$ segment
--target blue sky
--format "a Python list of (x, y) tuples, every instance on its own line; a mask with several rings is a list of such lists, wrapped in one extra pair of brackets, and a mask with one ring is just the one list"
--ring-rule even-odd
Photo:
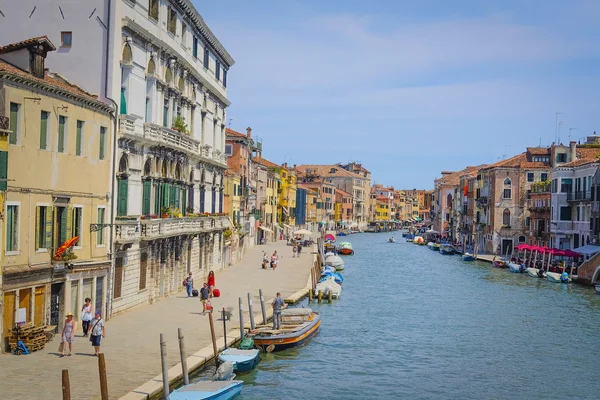
[(571, 127), (571, 140), (578, 140), (600, 129), (600, 31), (597, 27), (600, 2), (593, 0), (504, 1), (471, 0), (455, 2), (442, 0), (405, 1), (311, 0), (227, 0), (207, 2), (194, 0), (195, 5), (213, 31), (237, 61), (228, 74), (228, 95), (232, 103), (228, 111), (232, 129), (244, 132), (248, 125), (263, 142), (264, 157), (278, 163), (313, 164), (359, 161), (371, 171), (375, 182), (405, 188), (431, 188), (442, 170), (458, 170), (466, 166), (492, 162), (522, 152), (526, 146), (549, 145), (555, 137), (555, 112), (561, 112), (560, 140), (567, 143)]

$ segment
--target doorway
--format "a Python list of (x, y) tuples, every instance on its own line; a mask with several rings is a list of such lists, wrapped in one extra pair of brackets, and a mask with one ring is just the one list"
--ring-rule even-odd
[(513, 240), (511, 239), (502, 239), (502, 255), (504, 255), (511, 254), (513, 245)]
[(61, 308), (61, 296), (64, 287), (64, 283), (60, 282), (51, 285), (50, 308), (50, 325), (55, 325), (56, 327), (54, 331), (56, 334), (58, 331), (58, 327), (61, 320), (60, 316)]

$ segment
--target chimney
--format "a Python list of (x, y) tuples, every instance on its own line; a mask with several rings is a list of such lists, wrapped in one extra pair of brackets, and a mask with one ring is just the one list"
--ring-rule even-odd
[(251, 133), (252, 129), (253, 128), (250, 127), (246, 128), (247, 136), (247, 138), (251, 138)]
[(570, 160), (568, 161), (575, 161), (577, 157), (576, 154), (576, 147), (577, 143), (575, 141), (571, 141), (569, 144), (570, 150)]

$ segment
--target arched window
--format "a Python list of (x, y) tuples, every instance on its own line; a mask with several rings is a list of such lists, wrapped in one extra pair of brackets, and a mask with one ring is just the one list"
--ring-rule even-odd
[(129, 43), (126, 43), (123, 48), (122, 57), (122, 62), (127, 65), (131, 65), (133, 60), (132, 51), (131, 47), (130, 47)]
[(119, 165), (117, 179), (118, 183), (117, 190), (117, 216), (126, 216), (128, 208), (128, 162), (127, 157), (124, 153), (119, 161)]
[(150, 176), (152, 173), (151, 159), (149, 158), (148, 158), (145, 163), (143, 172), (144, 176)]
[(181, 168), (180, 164), (177, 164), (175, 170), (175, 179), (177, 180), (181, 180)]
[(173, 77), (172, 72), (170, 68), (167, 68), (165, 74), (165, 82), (168, 84), (166, 85), (170, 85), (172, 82)]
[(148, 63), (147, 70), (147, 75), (154, 76), (156, 72), (156, 66), (154, 60), (151, 58)]
[(168, 176), (167, 162), (164, 160), (163, 159), (162, 166), (161, 175), (163, 178), (167, 178)]
[(184, 94), (185, 84), (183, 79), (184, 78), (180, 76), (178, 82), (178, 88), (181, 93)]
[(511, 180), (507, 177), (504, 181), (503, 195), (503, 199), (511, 199), (512, 197), (512, 185)]
[(519, 243), (524, 243), (526, 241), (526, 237), (522, 235), (518, 238)]
[(510, 226), (510, 220), (511, 214), (509, 209), (507, 207), (503, 212), (503, 225), (506, 226)]
[(446, 206), (447, 208), (451, 208), (452, 206), (452, 199), (453, 199), (451, 194), (448, 194), (447, 197), (447, 201)]

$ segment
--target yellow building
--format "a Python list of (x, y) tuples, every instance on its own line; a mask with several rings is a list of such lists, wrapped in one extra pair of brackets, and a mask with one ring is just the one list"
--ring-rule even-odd
[(307, 196), (306, 207), (306, 222), (314, 224), (321, 221), (317, 219), (317, 207), (318, 191), (314, 189), (305, 186), (301, 186), (306, 189)]
[(267, 168), (267, 182), (265, 190), (265, 198), (263, 222), (262, 229), (265, 231), (267, 239), (273, 241), (278, 237), (278, 217), (280, 181), (279, 171), (280, 166), (258, 156), (253, 161)]
[[(111, 185), (110, 180), (113, 123), (110, 117), (110, 107), (58, 75), (43, 71), (46, 53), (56, 48), (45, 36), (0, 48), (0, 98), (3, 103), (0, 108), (9, 119), (8, 177), (5, 207), (3, 280), (4, 300), (3, 333), (8, 333), (22, 312), (26, 322), (33, 322), (36, 326), (48, 324), (61, 326), (66, 312), (73, 312), (79, 320), (84, 297), (91, 297), (93, 310), (105, 311), (108, 278), (110, 263), (108, 255), (110, 243), (109, 228), (112, 215), (110, 201)], [(73, 246), (60, 255), (57, 251), (65, 242), (77, 238)]]
[(240, 175), (229, 170), (227, 170), (225, 174), (225, 208), (231, 220), (236, 227), (240, 225), (241, 196), (242, 192)]
[(286, 228), (286, 226), (292, 231), (295, 224), (296, 191), (296, 176), (295, 171), (288, 169), (286, 162), (279, 169), (280, 180), (279, 197), (280, 220)]
[[(4, 232), (4, 206), (8, 175), (8, 144), (10, 131), (9, 128), (10, 124), (9, 117), (5, 116), (0, 116), (0, 211), (0, 232)], [(0, 314), (2, 311), (2, 306), (4, 298), (3, 290), (4, 258), (4, 242), (0, 239)], [(0, 318), (0, 342), (3, 343), (4, 333), (3, 322), (4, 318)]]
[(378, 221), (386, 221), (390, 220), (390, 217), (389, 212), (390, 214), (389, 202), (388, 198), (387, 198), (383, 196), (378, 196), (376, 199), (376, 211), (375, 220)]

